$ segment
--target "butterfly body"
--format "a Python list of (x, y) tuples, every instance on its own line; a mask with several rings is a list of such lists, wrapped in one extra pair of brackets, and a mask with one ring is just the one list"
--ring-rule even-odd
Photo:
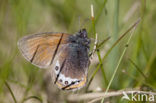
[(41, 68), (47, 68), (51, 69), (51, 72), (54, 83), (61, 89), (66, 90), (77, 90), (77, 89), (82, 87), (86, 84), (89, 62), (89, 56), (88, 56), (90, 40), (87, 36), (87, 33), (85, 29), (83, 29), (73, 35), (71, 35), (64, 33), (46, 33), (27, 36), (19, 40), (18, 45), (21, 52), (25, 58), (33, 64)]

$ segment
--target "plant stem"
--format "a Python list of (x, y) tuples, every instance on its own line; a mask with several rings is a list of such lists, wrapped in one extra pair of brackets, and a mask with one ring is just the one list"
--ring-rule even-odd
[(11, 94), (12, 97), (14, 101), (14, 103), (17, 103), (17, 101), (14, 94), (9, 85), (5, 80), (5, 84)]
[[(129, 38), (123, 51), (120, 57), (116, 67), (110, 81), (106, 89), (105, 94), (107, 93), (112, 83), (112, 81), (113, 81), (118, 69), (124, 55), (127, 49), (131, 39), (134, 33), (134, 31), (136, 27), (137, 26), (135, 26), (131, 33), (131, 34)], [(105, 102), (104, 101), (104, 97), (101, 101), (101, 103)], [(137, 24), (140, 20), (140, 19), (136, 22)]]

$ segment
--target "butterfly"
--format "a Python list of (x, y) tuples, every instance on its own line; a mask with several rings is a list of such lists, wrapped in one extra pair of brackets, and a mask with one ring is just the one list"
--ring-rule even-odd
[(65, 33), (58, 33), (50, 32), (37, 34), (25, 36), (18, 41), (18, 46), (21, 53), (27, 61), (31, 62), (34, 65), (40, 68), (49, 68), (51, 73), (53, 82), (61, 89), (64, 90), (76, 90), (81, 88), (85, 86), (87, 81), (88, 68), (90, 63), (89, 58), (90, 40), (87, 35), (88, 35), (86, 29), (82, 29), (73, 35), (72, 35)]

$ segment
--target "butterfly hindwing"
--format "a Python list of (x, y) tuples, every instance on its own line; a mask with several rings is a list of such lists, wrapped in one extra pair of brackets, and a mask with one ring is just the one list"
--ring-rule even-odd
[(51, 68), (52, 68), (52, 74), (54, 83), (58, 85), (59, 88), (68, 90), (71, 89), (75, 89), (83, 87), (86, 83), (87, 79), (87, 72), (89, 64), (89, 59), (87, 49), (83, 46), (77, 45), (79, 44), (68, 43), (63, 46), (62, 51), (59, 52), (54, 60), (54, 61)]
[(18, 46), (23, 56), (29, 61), (33, 64), (41, 68), (47, 68), (51, 63), (52, 65), (52, 62), (54, 58), (54, 56), (55, 56), (59, 46), (63, 44), (65, 44), (69, 41), (67, 40), (70, 35), (62, 33), (42, 33), (40, 34), (36, 34), (28, 36), (23, 37), (23, 38), (18, 41)]

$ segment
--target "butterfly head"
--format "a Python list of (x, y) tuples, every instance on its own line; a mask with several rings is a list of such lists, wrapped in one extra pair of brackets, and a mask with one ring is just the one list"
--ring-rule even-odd
[(81, 29), (78, 33), (79, 36), (83, 38), (87, 38), (87, 33), (86, 29)]
[(72, 43), (75, 43), (80, 44), (84, 46), (89, 47), (90, 41), (89, 37), (88, 39), (88, 34), (86, 30), (87, 29), (82, 29), (73, 36), (69, 39)]

